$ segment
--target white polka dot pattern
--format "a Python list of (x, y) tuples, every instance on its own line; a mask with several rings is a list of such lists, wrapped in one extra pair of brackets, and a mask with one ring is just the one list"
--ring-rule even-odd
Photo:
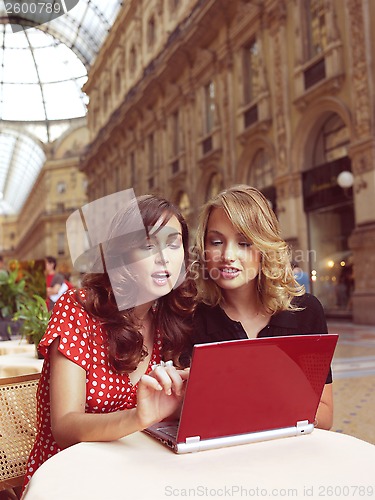
[[(50, 417), (49, 383), (50, 375), (49, 348), (52, 342), (59, 337), (59, 351), (70, 360), (81, 367), (86, 371), (86, 413), (107, 413), (136, 407), (136, 395), (137, 385), (132, 385), (127, 374), (119, 374), (111, 370), (108, 362), (106, 334), (99, 321), (91, 318), (81, 305), (76, 301), (74, 289), (66, 292), (55, 305), (47, 330), (39, 346), (40, 351), (45, 358), (37, 393), (37, 423), (38, 429), (35, 443), (28, 461), (27, 472), (24, 487), (30, 479), (37, 468), (46, 460), (60, 451), (52, 435)], [(151, 370), (151, 366), (160, 362), (161, 358), (161, 334), (157, 332), (155, 338), (153, 350), (149, 365), (146, 374)]]

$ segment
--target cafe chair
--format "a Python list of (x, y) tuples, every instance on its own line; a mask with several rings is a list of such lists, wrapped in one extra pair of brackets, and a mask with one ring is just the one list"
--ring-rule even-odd
[(40, 376), (40, 372), (36, 374), (24, 375), (0, 379), (0, 497), (3, 490), (10, 490), (9, 493), (16, 491), (20, 491), (26, 471), (27, 460), (35, 440), (36, 430), (36, 391)]

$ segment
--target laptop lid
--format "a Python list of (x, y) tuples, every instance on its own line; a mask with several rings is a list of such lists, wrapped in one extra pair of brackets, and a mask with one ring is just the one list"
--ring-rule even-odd
[(177, 435), (177, 443), (185, 442), (187, 438), (198, 436), (202, 440), (294, 426), (301, 421), (313, 422), (330, 366), (336, 344), (339, 335), (325, 334), (261, 338), (230, 341), (198, 345), (194, 346), (192, 362)]

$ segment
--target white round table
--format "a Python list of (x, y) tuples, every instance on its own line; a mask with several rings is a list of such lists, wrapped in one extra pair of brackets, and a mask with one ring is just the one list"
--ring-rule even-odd
[(80, 443), (61, 452), (44, 463), (35, 473), (22, 500), (105, 500), (109, 499), (152, 500), (171, 498), (216, 498), (273, 498), (278, 497), (302, 499), (307, 498), (356, 498), (365, 499), (374, 498), (375, 446), (347, 435), (315, 429), (311, 435), (281, 439), (183, 455), (177, 455), (145, 434), (137, 433), (117, 441), (104, 443)]
[(38, 373), (42, 371), (43, 360), (36, 357), (35, 345), (29, 345), (24, 351), (20, 350), (17, 352), (12, 352), (11, 350), (6, 354), (0, 355), (0, 377), (9, 377), (34, 373)]

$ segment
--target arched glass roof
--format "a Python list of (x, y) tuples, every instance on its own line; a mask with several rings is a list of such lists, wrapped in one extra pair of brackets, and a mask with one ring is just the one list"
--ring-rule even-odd
[[(117, 16), (122, 4), (122, 0), (80, 0), (74, 2), (66, 0), (63, 5), (76, 5), (61, 16), (32, 28), (30, 19), (21, 19), (19, 14), (7, 14), (5, 7), (9, 2), (0, 2), (0, 143), (1, 147), (0, 168), (0, 213), (16, 213), (22, 206), (45, 160), (43, 149), (36, 139), (34, 148), (29, 145), (33, 135), (44, 143), (53, 141), (70, 126), (71, 121), (86, 115), (87, 96), (82, 92), (82, 87), (87, 79), (87, 73)], [(14, 196), (10, 186), (14, 179), (22, 180)], [(28, 156), (31, 150), (35, 152), (35, 162), (26, 162), (21, 159)], [(33, 2), (18, 2), (18, 4), (30, 4)], [(53, 4), (60, 4), (54, 0)]]
[[(0, 34), (0, 45), (5, 48), (1, 49), (1, 57), (2, 72), (0, 98), (0, 115), (2, 120), (29, 121), (46, 121), (84, 116), (86, 111), (86, 100), (81, 88), (87, 78), (87, 71), (85, 67), (72, 50), (49, 34), (37, 29), (30, 29), (16, 33), (12, 32), (10, 25), (3, 25)], [(49, 134), (44, 138), (49, 140)]]
[(7, 214), (18, 212), (30, 192), (37, 177), (45, 161), (46, 157), (41, 145), (38, 145), (36, 141), (28, 136), (12, 129), (4, 129), (0, 135), (0, 213)]

